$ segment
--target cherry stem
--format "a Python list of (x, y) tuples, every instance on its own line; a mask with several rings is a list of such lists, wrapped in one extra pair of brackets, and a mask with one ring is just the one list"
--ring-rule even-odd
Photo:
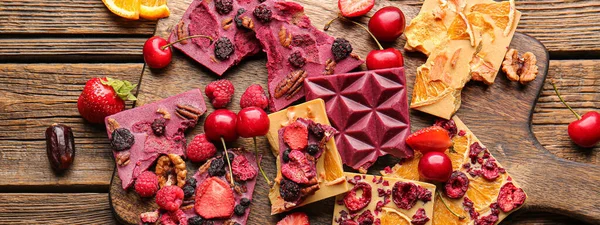
[(255, 150), (257, 163), (260, 170), (263, 176), (267, 182), (269, 186), (271, 186), (271, 182), (266, 175), (261, 165), (262, 158), (263, 157), (259, 158), (259, 152), (258, 150), (256, 137), (253, 137), (254, 142), (254, 146)]
[(448, 211), (449, 211), (455, 216), (459, 218), (459, 220), (463, 220), (467, 217), (458, 214), (449, 208), (449, 207), (445, 201), (443, 197), (440, 193), (439, 191), (436, 191), (437, 194), (443, 204)]
[(211, 42), (211, 43), (213, 42), (213, 38), (209, 36), (203, 35), (191, 35), (193, 36), (188, 36), (175, 41), (171, 43), (169, 43), (161, 47), (161, 50), (165, 50), (166, 48), (170, 47), (175, 44), (188, 39), (201, 37), (209, 39)]
[(230, 180), (232, 189), (235, 185), (234, 186), (233, 175), (230, 160), (228, 154), (228, 153), (225, 142), (223, 138), (224, 137), (221, 137), (221, 141), (224, 148), (224, 150), (226, 157), (229, 169), (230, 175)]
[(579, 121), (581, 118), (581, 116), (570, 107), (564, 100), (560, 94), (556, 86), (554, 81), (551, 82), (551, 83), (553, 87), (555, 92), (559, 98), (562, 103), (576, 116)]
[(357, 22), (350, 19), (348, 19), (340, 15), (337, 16), (337, 17), (331, 20), (324, 26), (324, 30), (327, 31), (332, 23), (334, 21), (338, 19), (348, 21), (354, 23), (354, 24), (359, 26), (368, 32), (370, 35), (375, 41), (380, 50), (384, 50), (384, 49), (377, 39), (368, 29), (368, 28), (361, 24)]

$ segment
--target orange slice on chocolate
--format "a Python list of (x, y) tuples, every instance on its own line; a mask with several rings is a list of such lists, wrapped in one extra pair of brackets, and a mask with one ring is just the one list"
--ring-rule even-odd
[(441, 66), (443, 68), (444, 65), (439, 65), (439, 63), (433, 68), (426, 67), (428, 64), (423, 65), (418, 68), (415, 82), (412, 95), (411, 104), (411, 108), (413, 108), (432, 104), (440, 100), (446, 96), (446, 95), (451, 94), (451, 88), (442, 80), (432, 80), (431, 77), (440, 77), (437, 75), (432, 74), (439, 72), (437, 68)]
[[(468, 221), (464, 220), (461, 220), (455, 215), (451, 212), (457, 213), (460, 216), (469, 217), (468, 213), (464, 209), (462, 205), (461, 200), (455, 200), (439, 196), (441, 195), (436, 195), (434, 202), (435, 202), (434, 207), (434, 212), (432, 221), (432, 225), (461, 225)], [(443, 204), (441, 198), (445, 198), (442, 200), (447, 204), (448, 208)]]
[(380, 224), (383, 225), (410, 225), (410, 219), (406, 216), (399, 212), (393, 209), (385, 207), (381, 213), (382, 213), (382, 215), (380, 219)]

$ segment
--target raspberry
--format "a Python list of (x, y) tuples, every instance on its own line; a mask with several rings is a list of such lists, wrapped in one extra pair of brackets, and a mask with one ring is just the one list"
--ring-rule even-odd
[(408, 182), (404, 182), (398, 181), (400, 182), (396, 182), (392, 190), (392, 198), (397, 207), (408, 210), (412, 208), (416, 203), (419, 193), (419, 188), (415, 184)]
[(156, 136), (162, 136), (164, 133), (165, 129), (165, 125), (166, 121), (163, 117), (155, 119), (151, 125), (151, 128), (153, 132)]
[(411, 224), (416, 225), (423, 225), (427, 223), (430, 219), (428, 218), (424, 209), (425, 208), (419, 208), (412, 218)]
[(300, 186), (296, 183), (290, 180), (286, 180), (285, 178), (281, 180), (280, 185), (280, 194), (282, 198), (286, 201), (290, 202), (294, 202), (298, 200), (300, 197)]
[(465, 194), (468, 188), (469, 182), (469, 180), (466, 175), (462, 172), (458, 171), (454, 171), (445, 185), (445, 189), (446, 195), (450, 198), (455, 199), (462, 198)]
[(206, 96), (210, 99), (212, 104), (214, 108), (225, 108), (231, 100), (234, 93), (234, 87), (230, 80), (222, 79), (220, 80), (214, 81), (210, 83), (206, 86), (205, 91)]
[(336, 38), (333, 43), (331, 49), (334, 56), (334, 59), (336, 62), (344, 59), (348, 57), (353, 50), (352, 46), (351, 46), (350, 42), (343, 38)]
[(215, 43), (214, 53), (216, 58), (220, 60), (227, 60), (233, 53), (235, 49), (235, 48), (231, 41), (226, 37), (220, 37)]
[(308, 128), (299, 122), (295, 122), (291, 124), (287, 126), (286, 126), (284, 131), (283, 136), (285, 143), (293, 150), (301, 150), (305, 148), (307, 146), (308, 142)]
[(169, 211), (174, 211), (178, 210), (181, 204), (184, 197), (184, 193), (182, 189), (177, 186), (166, 186), (159, 190), (157, 194), (156, 195), (156, 202), (158, 206), (162, 209)]
[[(359, 182), (345, 195), (343, 200), (345, 205), (349, 211), (353, 213), (358, 211), (366, 207), (370, 202), (372, 198), (372, 187), (368, 184), (364, 182)], [(359, 190), (363, 191), (361, 197), (357, 196), (357, 191)]]
[(281, 171), (283, 176), (297, 183), (303, 184), (307, 184), (311, 182), (316, 176), (316, 170), (314, 161), (307, 158), (303, 152), (295, 150), (292, 150), (289, 154), (290, 162), (286, 163), (281, 166)]
[(525, 202), (526, 196), (525, 192), (521, 188), (517, 188), (513, 183), (510, 182), (505, 184), (501, 187), (500, 192), (497, 199), (498, 204), (500, 208), (503, 212), (509, 212), (514, 209), (519, 207)]
[(188, 220), (186, 215), (182, 210), (178, 209), (177, 211), (169, 212), (163, 214), (160, 219), (161, 224), (166, 225), (186, 225), (188, 224)]
[(250, 180), (256, 177), (257, 173), (256, 169), (252, 166), (245, 156), (241, 155), (235, 157), (233, 161), (231, 162), (232, 172), (236, 180), (245, 181)]
[(254, 16), (260, 21), (263, 23), (267, 23), (271, 21), (272, 13), (273, 12), (269, 9), (268, 9), (266, 5), (262, 4), (257, 6), (256, 6), (253, 12)]
[(267, 95), (266, 97), (263, 87), (258, 84), (254, 84), (250, 86), (246, 89), (246, 90), (242, 95), (240, 101), (240, 107), (242, 108), (246, 108), (251, 106), (255, 106), (259, 108), (263, 109), (267, 108), (268, 104), (268, 100)]
[(153, 173), (149, 171), (145, 171), (139, 175), (136, 180), (134, 187), (136, 193), (142, 197), (151, 197), (155, 195), (158, 190), (158, 177)]
[(228, 182), (216, 177), (212, 177), (205, 180), (198, 186), (194, 206), (195, 212), (200, 216), (206, 219), (225, 218), (229, 218), (233, 214), (235, 202), (233, 190)]
[(148, 212), (147, 212), (140, 214), (140, 218), (142, 223), (148, 223), (152, 224), (156, 222), (159, 218), (159, 213), (157, 209), (156, 211)]
[(288, 215), (277, 223), (277, 225), (306, 225), (310, 224), (308, 216), (303, 212), (295, 212)]
[(186, 154), (189, 160), (196, 163), (200, 162), (205, 161), (212, 157), (216, 154), (216, 147), (212, 143), (208, 141), (205, 134), (198, 134), (194, 138), (187, 147)]

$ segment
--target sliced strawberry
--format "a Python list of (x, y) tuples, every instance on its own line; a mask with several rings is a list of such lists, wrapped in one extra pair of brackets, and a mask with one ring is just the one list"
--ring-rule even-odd
[(285, 143), (293, 150), (304, 150), (308, 143), (308, 131), (307, 127), (302, 124), (298, 122), (295, 122), (285, 127), (284, 133), (283, 136)]
[(406, 139), (406, 143), (415, 150), (421, 151), (424, 154), (433, 151), (442, 153), (452, 145), (452, 142), (450, 138), (449, 133), (446, 129), (438, 126), (434, 126), (430, 127), (424, 128), (412, 134)]
[(296, 212), (288, 215), (277, 223), (277, 225), (310, 225), (308, 216), (305, 213), (301, 212)]
[(216, 177), (211, 177), (202, 182), (197, 188), (194, 208), (197, 214), (206, 219), (225, 218), (230, 218), (234, 210), (235, 201), (232, 189), (228, 183)]
[(366, 14), (374, 7), (375, 1), (376, 0), (338, 0), (338, 6), (342, 15), (345, 17), (356, 17), (361, 16)]

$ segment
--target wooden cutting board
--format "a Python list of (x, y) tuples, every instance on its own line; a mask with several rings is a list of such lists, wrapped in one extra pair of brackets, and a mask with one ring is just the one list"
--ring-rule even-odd
[[(482, 142), (491, 150), (494, 155), (523, 187), (529, 196), (525, 205), (518, 213), (533, 211), (547, 211), (571, 216), (594, 223), (600, 223), (600, 166), (573, 162), (558, 158), (542, 147), (531, 131), (531, 117), (539, 94), (545, 80), (548, 68), (548, 54), (544, 46), (537, 40), (524, 34), (516, 33), (510, 46), (522, 52), (529, 51), (537, 55), (540, 74), (536, 80), (525, 86), (509, 81), (504, 74), (499, 74), (494, 85), (490, 86), (472, 82), (463, 89), (461, 109), (456, 113)], [(142, 105), (195, 88), (203, 89), (206, 84), (219, 78), (204, 67), (175, 50), (172, 63), (163, 70), (152, 70), (145, 68), (141, 79), (137, 105)], [(110, 201), (116, 218), (123, 223), (138, 224), (140, 212), (154, 211), (157, 207), (153, 200), (141, 200), (134, 191), (123, 191), (119, 177), (114, 173), (110, 190)], [(235, 85), (236, 92), (229, 109), (239, 111), (239, 97), (250, 84), (258, 83), (266, 88), (267, 75), (265, 54), (259, 54), (243, 62), (226, 73), (223, 77), (231, 80)], [(370, 50), (377, 47), (365, 31), (354, 25), (335, 22), (327, 32), (336, 37), (344, 37), (352, 43), (355, 52), (364, 58)], [(259, 176), (248, 224), (274, 224), (283, 216), (270, 216), (270, 204), (267, 196), (269, 188), (263, 178)], [(337, 1), (300, 0), (313, 24), (320, 28), (338, 13)], [(158, 22), (155, 35), (167, 38), (170, 30), (179, 20), (192, 0), (169, 1), (171, 16)], [(308, 213), (312, 224), (331, 224), (334, 200), (331, 198), (299, 209)], [(412, 93), (416, 68), (426, 60), (423, 54), (403, 52), (405, 57), (405, 67), (409, 92)], [(271, 178), (275, 176), (275, 158), (271, 155), (266, 138), (260, 137), (258, 145), (265, 153), (263, 165)], [(379, 1), (370, 15), (377, 9), (391, 4), (402, 9), (409, 22), (420, 10), (420, 5), (405, 5), (401, 2)], [(435, 118), (411, 109), (412, 131), (431, 125)], [(390, 157), (382, 157), (371, 169), (368, 173), (375, 174), (385, 166), (392, 166), (397, 160)], [(197, 127), (187, 134), (188, 142), (196, 134), (203, 132), (204, 115), (200, 120)], [(252, 149), (251, 139), (240, 139), (234, 145)], [(401, 49), (405, 42), (404, 36), (396, 42), (386, 46)], [(193, 174), (200, 165), (188, 163), (189, 174)], [(208, 113), (214, 111), (206, 98)], [(369, 21), (367, 17), (359, 19), (364, 25)]]

